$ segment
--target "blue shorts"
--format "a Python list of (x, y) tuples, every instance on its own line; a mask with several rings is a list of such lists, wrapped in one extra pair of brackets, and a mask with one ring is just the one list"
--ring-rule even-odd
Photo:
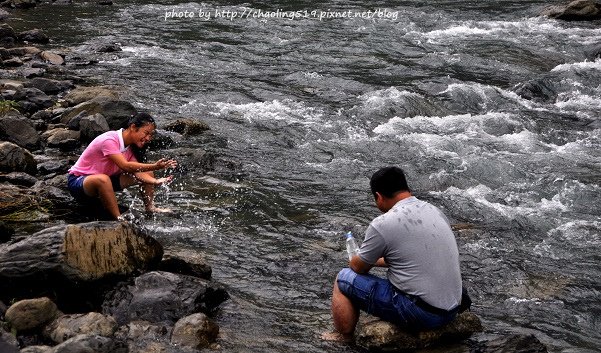
[[(87, 195), (84, 191), (83, 185), (84, 181), (87, 176), (77, 176), (72, 174), (68, 174), (67, 185), (68, 189), (70, 193), (77, 201), (82, 202), (89, 202), (96, 199), (96, 198)], [(114, 191), (118, 191), (122, 190), (120, 183), (120, 174), (115, 174), (117, 175), (110, 176), (110, 178)]]
[(348, 268), (344, 268), (338, 273), (337, 283), (341, 292), (350, 299), (352, 303), (361, 309), (361, 310), (402, 327), (417, 331), (439, 327), (453, 320), (456, 316), (456, 310), (452, 311), (447, 314), (440, 314), (432, 313), (421, 308), (415, 303), (415, 299), (402, 293), (398, 290), (386, 279), (380, 278), (370, 274), (361, 275)]

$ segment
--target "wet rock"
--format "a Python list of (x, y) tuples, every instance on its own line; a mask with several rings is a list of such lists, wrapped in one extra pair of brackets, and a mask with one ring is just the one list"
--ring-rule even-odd
[(35, 128), (30, 120), (17, 113), (13, 114), (7, 115), (0, 117), (0, 139), (14, 143), (21, 147), (33, 150), (38, 148), (40, 141), (40, 137)]
[(94, 48), (93, 49), (94, 51), (102, 53), (107, 53), (118, 52), (122, 51), (122, 49), (119, 45), (115, 44), (102, 44), (98, 46), (97, 46)]
[[(15, 230), (4, 222), (0, 221), (0, 243), (4, 243), (9, 241), (14, 234)], [(6, 308), (2, 302), (0, 302), (0, 321), (3, 321), (2, 318), (6, 310)]]
[(64, 61), (63, 57), (55, 53), (48, 51), (44, 51), (40, 53), (40, 58), (46, 62), (47, 62), (53, 65), (63, 65)]
[(72, 118), (85, 111), (87, 115), (102, 114), (105, 118), (110, 128), (115, 130), (125, 126), (129, 118), (137, 112), (131, 103), (124, 101), (108, 99), (94, 99), (94, 100), (82, 103), (77, 105), (67, 112), (61, 117), (61, 122), (67, 124)]
[(54, 103), (53, 99), (40, 90), (36, 88), (31, 87), (29, 88), (25, 88), (22, 90), (18, 91), (14, 98), (14, 99), (18, 101), (25, 112), (34, 113), (40, 110), (51, 107)]
[(117, 100), (121, 97), (118, 91), (108, 86), (101, 86), (97, 87), (78, 87), (69, 92), (63, 99), (71, 106), (77, 105), (94, 99), (103, 98)]
[(80, 130), (80, 122), (83, 117), (87, 115), (88, 114), (84, 111), (69, 120), (68, 124), (67, 122), (67, 127), (72, 130)]
[(173, 131), (185, 135), (197, 135), (201, 133), (210, 129), (208, 125), (204, 122), (189, 118), (184, 119), (179, 119), (164, 126), (164, 130)]
[(33, 175), (36, 172), (37, 166), (33, 156), (29, 151), (17, 145), (10, 142), (0, 142), (0, 172), (25, 172)]
[(111, 0), (99, 0), (98, 3), (99, 5), (103, 5), (108, 6), (113, 5), (113, 1)]
[(2, 65), (5, 67), (19, 67), (24, 65), (23, 61), (21, 59), (17, 58), (13, 58), (2, 61)]
[(470, 312), (463, 312), (452, 322), (438, 329), (414, 333), (403, 330), (393, 324), (380, 320), (368, 323), (362, 326), (357, 336), (357, 340), (358, 344), (371, 350), (386, 351), (393, 351), (412, 350), (426, 347), (443, 342), (456, 341), (464, 339), (476, 332), (482, 332), (482, 326), (479, 318), (474, 314)]
[(5, 353), (17, 353), (19, 352), (17, 339), (11, 334), (7, 332), (6, 332), (0, 328), (0, 352)]
[(157, 150), (169, 148), (175, 146), (176, 144), (175, 140), (169, 135), (169, 133), (163, 130), (157, 129), (153, 138), (149, 143), (147, 143), (146, 147), (151, 150)]
[(186, 275), (202, 278), (207, 280), (211, 278), (212, 270), (211, 266), (207, 262), (198, 252), (187, 249), (178, 248), (165, 249), (162, 261), (159, 265), (158, 269), (162, 271)]
[(43, 298), (29, 299), (19, 301), (9, 307), (5, 315), (6, 320), (12, 328), (18, 331), (26, 331), (35, 329), (41, 327), (52, 320), (57, 316), (58, 312), (56, 304), (46, 297)]
[(3, 43), (14, 43), (17, 38), (17, 37), (16, 33), (12, 27), (7, 24), (1, 24), (0, 27), (0, 42)]
[(44, 329), (44, 335), (56, 343), (61, 343), (71, 338), (81, 334), (91, 334), (108, 337), (112, 337), (118, 328), (116, 321), (111, 317), (95, 312), (84, 314), (78, 314), (64, 315), (56, 319)]
[(175, 160), (176, 158), (180, 162), (180, 168), (183, 170), (200, 170), (204, 172), (212, 170), (215, 163), (215, 156), (212, 154), (204, 150), (196, 148), (179, 148), (170, 150), (170, 152), (174, 154)]
[(14, 287), (16, 282), (27, 284), (31, 287), (53, 288), (60, 285), (58, 279), (72, 284), (105, 279), (113, 279), (117, 276), (125, 276), (137, 271), (155, 267), (162, 257), (162, 247), (158, 242), (127, 223), (109, 222), (92, 222), (86, 223), (56, 226), (40, 231), (21, 241), (0, 245), (0, 293), (19, 289)]
[(44, 75), (46, 71), (42, 68), (26, 68), (21, 71), (23, 77), (30, 79), (31, 78), (40, 77)]
[(16, 185), (30, 187), (34, 185), (38, 180), (31, 175), (23, 172), (11, 172), (6, 174), (0, 174), (0, 182), (7, 182), (11, 184)]
[(520, 335), (516, 334), (496, 338), (494, 339), (483, 342), (479, 342), (473, 349), (472, 351), (490, 353), (544, 353), (548, 352), (546, 346), (539, 341), (534, 335)]
[(51, 112), (47, 110), (42, 110), (33, 114), (31, 117), (32, 120), (42, 120), (47, 122), (51, 120), (53, 116)]
[(80, 122), (80, 126), (81, 140), (87, 142), (92, 141), (96, 137), (101, 134), (110, 130), (108, 123), (105, 118), (102, 114), (95, 114), (81, 118)]
[(112, 338), (95, 335), (78, 335), (54, 347), (53, 353), (128, 353), (127, 347), (124, 342)]
[(178, 349), (170, 345), (169, 341), (173, 327), (169, 325), (161, 324), (155, 324), (145, 321), (133, 321), (119, 328), (115, 335), (115, 337), (127, 342), (130, 353), (181, 353), (181, 349)]
[(64, 159), (62, 160), (51, 160), (40, 163), (38, 163), (38, 172), (42, 175), (46, 175), (55, 173), (58, 174), (63, 174), (67, 173), (67, 172), (70, 167), (71, 161)]
[(38, 345), (34, 346), (29, 346), (24, 348), (19, 352), (22, 353), (52, 353), (52, 347), (43, 345)]
[(25, 87), (32, 87), (38, 89), (46, 94), (56, 94), (67, 90), (75, 86), (73, 84), (71, 81), (59, 81), (50, 79), (42, 78), (35, 78), (25, 83)]
[(18, 40), (21, 41), (31, 43), (36, 43), (45, 44), (49, 43), (49, 38), (42, 30), (38, 29), (34, 29), (26, 31), (25, 31), (18, 34)]
[(35, 7), (37, 3), (36, 2), (35, 0), (9, 0), (8, 3), (10, 7), (15, 8), (22, 9), (26, 9)]
[(594, 61), (598, 58), (601, 58), (601, 43), (597, 43), (599, 44), (591, 45), (585, 48), (584, 52), (587, 60)]
[(56, 148), (67, 151), (74, 149), (80, 145), (80, 132), (72, 130), (65, 128), (56, 128), (51, 130), (44, 132), (41, 137), (47, 147)]
[(601, 4), (600, 4), (593, 0), (575, 0), (566, 5), (550, 6), (542, 11), (541, 15), (557, 19), (569, 21), (585, 21), (601, 19)]
[(155, 271), (147, 273), (135, 278), (133, 285), (123, 284), (108, 295), (103, 305), (103, 312), (114, 316), (118, 323), (122, 325), (135, 320), (143, 320), (155, 323), (160, 322), (173, 323), (184, 316), (199, 312), (208, 313), (229, 297), (223, 287), (213, 282), (189, 276), (173, 274), (172, 273)]
[(197, 313), (184, 317), (177, 321), (173, 329), (171, 339), (171, 343), (175, 345), (179, 345), (196, 349), (201, 349), (209, 347), (213, 343), (215, 342), (219, 332), (219, 327), (210, 319), (205, 314)]
[(542, 103), (547, 103), (554, 102), (557, 97), (556, 89), (552, 80), (545, 78), (537, 79), (518, 84), (513, 88), (514, 92), (523, 98), (534, 101)]
[(1, 9), (0, 10), (0, 21), (6, 20), (6, 19), (10, 17), (10, 13), (5, 10)]

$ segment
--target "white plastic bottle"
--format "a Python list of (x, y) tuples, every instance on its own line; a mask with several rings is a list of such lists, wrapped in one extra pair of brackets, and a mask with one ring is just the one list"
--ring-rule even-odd
[(352, 232), (349, 231), (346, 235), (346, 247), (349, 259), (349, 261), (351, 260), (353, 256), (359, 253), (359, 248), (353, 236)]

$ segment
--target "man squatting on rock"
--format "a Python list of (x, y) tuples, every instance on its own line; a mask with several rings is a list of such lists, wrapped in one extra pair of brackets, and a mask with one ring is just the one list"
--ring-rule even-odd
[(155, 186), (170, 182), (173, 177), (155, 178), (153, 171), (170, 168), (175, 168), (178, 163), (174, 160), (161, 159), (154, 163), (139, 163), (132, 150), (131, 145), (141, 148), (151, 140), (156, 127), (154, 119), (148, 113), (136, 113), (128, 122), (128, 128), (106, 132), (96, 137), (86, 148), (73, 167), (69, 168), (68, 183), (68, 188), (71, 194), (75, 199), (84, 204), (96, 198), (100, 199), (104, 207), (114, 219), (119, 219), (120, 213), (115, 193), (134, 184), (139, 184), (146, 211), (151, 212), (167, 212), (170, 210), (154, 207), (154, 192)]
[[(354, 255), (349, 262), (349, 268), (341, 269), (334, 283), (331, 308), (335, 332), (323, 334), (323, 339), (348, 341), (352, 338), (361, 310), (404, 328), (417, 331), (439, 327), (453, 320), (457, 315), (462, 296), (462, 286), (457, 245), (447, 218), (438, 208), (413, 196), (408, 186), (403, 171), (397, 167), (386, 167), (373, 174), (369, 184), (378, 209), (384, 213), (372, 221), (367, 230), (358, 255)], [(387, 280), (368, 273), (373, 266), (387, 267)]]

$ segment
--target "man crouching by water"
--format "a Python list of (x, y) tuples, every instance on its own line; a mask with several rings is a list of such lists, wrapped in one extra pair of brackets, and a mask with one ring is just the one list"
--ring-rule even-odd
[(174, 160), (161, 159), (154, 163), (141, 163), (137, 160), (131, 147), (133, 145), (140, 149), (151, 140), (156, 127), (154, 119), (148, 113), (136, 113), (128, 122), (128, 128), (106, 132), (98, 136), (88, 145), (73, 167), (69, 168), (68, 181), (68, 188), (72, 196), (80, 202), (85, 203), (97, 198), (101, 200), (102, 204), (114, 219), (120, 219), (120, 213), (116, 199), (115, 192), (135, 184), (139, 184), (146, 212), (169, 212), (169, 209), (158, 208), (154, 206), (154, 190), (156, 186), (170, 182), (173, 177), (155, 178), (153, 171), (170, 168), (175, 168), (178, 163)]
[[(462, 286), (457, 245), (447, 218), (438, 208), (413, 196), (408, 186), (403, 171), (396, 167), (386, 167), (373, 174), (370, 184), (378, 209), (385, 213), (373, 220), (366, 231), (365, 238), (358, 253), (349, 261), (349, 268), (341, 269), (334, 283), (331, 308), (335, 331), (323, 334), (322, 339), (348, 341), (352, 339), (361, 310), (404, 328), (416, 331), (439, 327), (453, 320), (458, 312), (462, 296)], [(387, 267), (387, 280), (368, 273), (373, 266)]]

